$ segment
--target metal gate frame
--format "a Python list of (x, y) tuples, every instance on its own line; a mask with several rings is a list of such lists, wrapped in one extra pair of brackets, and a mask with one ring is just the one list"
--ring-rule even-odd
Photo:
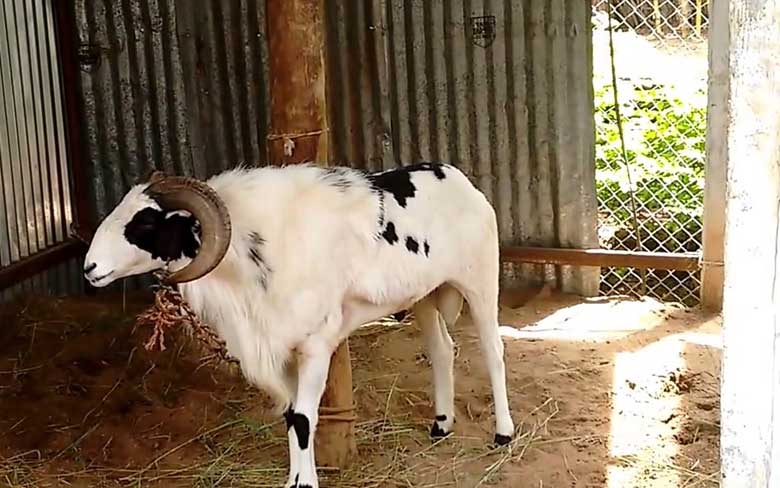
[(68, 239), (22, 259), (0, 269), (0, 290), (5, 289), (63, 262), (83, 255), (86, 251), (85, 241), (77, 236), (82, 235), (80, 229), (89, 229), (91, 223), (88, 219), (88, 207), (85, 198), (85, 188), (86, 176), (83, 170), (81, 147), (78, 131), (78, 104), (76, 87), (77, 79), (77, 63), (75, 57), (77, 46), (74, 30), (74, 20), (72, 11), (67, 2), (52, 1), (54, 16), (55, 40), (57, 47), (58, 66), (62, 84), (62, 92), (65, 121), (65, 140), (67, 164), (70, 170), (70, 183), (72, 191), (72, 235)]

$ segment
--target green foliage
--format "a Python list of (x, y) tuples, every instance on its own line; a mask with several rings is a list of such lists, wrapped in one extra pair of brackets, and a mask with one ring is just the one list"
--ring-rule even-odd
[[(685, 100), (677, 97), (667, 88), (655, 86), (651, 87), (619, 85), (620, 108), (626, 142), (626, 153), (635, 190), (641, 231), (647, 249), (674, 252), (686, 250), (694, 251), (700, 248), (703, 204), (706, 122), (706, 98), (701, 92)], [(613, 241), (623, 241), (623, 246), (613, 243), (610, 247), (633, 247), (632, 215), (629, 191), (630, 187), (622, 152), (615, 112), (611, 85), (596, 90), (596, 182), (600, 208), (607, 216), (609, 224), (630, 234), (631, 243), (619, 238)]]

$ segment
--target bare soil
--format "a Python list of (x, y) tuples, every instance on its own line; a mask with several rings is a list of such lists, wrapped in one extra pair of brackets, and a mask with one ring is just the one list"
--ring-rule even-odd
[[(509, 448), (492, 449), (493, 423), (491, 389), (479, 352), (479, 342), (467, 316), (452, 330), (458, 346), (456, 364), (456, 434), (433, 445), (427, 436), (433, 414), (430, 398), (430, 368), (416, 327), (388, 320), (360, 329), (351, 340), (358, 419), (356, 427), (359, 455), (345, 472), (323, 470), (322, 487), (416, 486), (583, 487), (705, 487), (718, 485), (720, 318), (649, 300), (585, 299), (534, 290), (503, 294), (501, 318), (506, 351), (510, 400), (519, 435)], [(166, 351), (149, 353), (142, 347), (152, 331), (134, 327), (134, 316), (150, 303), (149, 295), (127, 297), (113, 296), (23, 300), (0, 311), (0, 486), (280, 486), (286, 478), (286, 436), (281, 420), (270, 416), (266, 396), (246, 384), (234, 368), (202, 363), (202, 352), (182, 336), (166, 335)]]

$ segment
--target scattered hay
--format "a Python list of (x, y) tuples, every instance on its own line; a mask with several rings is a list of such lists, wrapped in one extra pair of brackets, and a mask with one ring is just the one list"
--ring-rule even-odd
[[(678, 454), (624, 451), (632, 456), (616, 457), (609, 451), (615, 404), (613, 375), (615, 353), (642, 347), (672, 333), (700, 327), (683, 316), (664, 317), (662, 324), (625, 339), (603, 342), (506, 338), (508, 390), (518, 429), (509, 447), (488, 447), (494, 424), (492, 399), (476, 333), (465, 320), (451, 331), (459, 347), (456, 365), (456, 430), (449, 437), (432, 443), (428, 434), (433, 413), (428, 359), (417, 328), (408, 326), (410, 315), (400, 323), (389, 318), (361, 328), (351, 337), (358, 416), (355, 431), (360, 456), (345, 470), (320, 469), (322, 486), (344, 488), (477, 486), (629, 486), (707, 488), (718, 486), (718, 363), (701, 347), (688, 346), (685, 368), (660, 370), (654, 381), (669, 379), (670, 389), (657, 397), (640, 394), (647, 385), (644, 379), (632, 378), (636, 388), (620, 387), (640, 402), (662, 402), (678, 395), (680, 405), (671, 411), (637, 420), (639, 434), (662, 426), (663, 441), (679, 446)], [(287, 476), (287, 433), (282, 420), (270, 415), (265, 397), (236, 375), (226, 375), (214, 367), (200, 368), (205, 359), (220, 360), (213, 348), (201, 354), (202, 340), (187, 341), (192, 317), (174, 295), (156, 297), (151, 310), (148, 293), (141, 300), (129, 302), (128, 313), (119, 313), (122, 297), (70, 300), (28, 308), (17, 323), (19, 332), (0, 344), (0, 485), (15, 488), (60, 486), (133, 487), (281, 486)], [(504, 311), (504, 322), (520, 328), (569, 305), (552, 296), (517, 310)], [(616, 484), (608, 467), (635, 476), (622, 485)], [(153, 324), (160, 322), (162, 336), (154, 337)], [(617, 312), (611, 307), (599, 304), (607, 315)], [(50, 407), (44, 412), (37, 408), (42, 402)], [(664, 446), (653, 442), (643, 444), (655, 448)]]
[[(506, 464), (519, 462), (534, 444), (541, 441), (556, 442), (555, 438), (545, 437), (548, 422), (558, 413), (557, 401), (547, 399), (520, 422), (515, 439), (508, 446), (494, 447), (476, 447), (476, 443), (483, 444), (483, 440), (461, 437), (454, 435), (432, 442), (421, 428), (423, 419), (411, 419), (408, 414), (393, 416), (388, 415), (360, 422), (356, 426), (356, 437), (359, 449), (362, 453), (384, 450), (388, 455), (387, 462), (381, 464), (367, 463), (355, 463), (347, 470), (319, 469), (322, 485), (344, 488), (368, 488), (421, 486), (433, 488), (454, 485), (453, 476), (458, 477), (460, 473), (479, 469), (480, 477), (475, 486), (493, 484)], [(261, 436), (243, 421), (238, 418), (205, 432), (167, 451), (140, 470), (112, 470), (113, 476), (120, 475), (119, 481), (135, 486), (148, 486), (156, 482), (164, 486), (241, 486), (261, 488), (278, 486), (287, 477), (287, 465), (263, 455), (270, 448), (286, 449), (287, 436), (275, 435), (272, 431), (276, 425), (268, 425)], [(215, 446), (208, 461), (177, 468), (162, 468), (164, 460), (189, 444), (209, 440)], [(448, 461), (442, 462), (442, 451), (450, 453)], [(415, 450), (409, 445), (418, 445)]]

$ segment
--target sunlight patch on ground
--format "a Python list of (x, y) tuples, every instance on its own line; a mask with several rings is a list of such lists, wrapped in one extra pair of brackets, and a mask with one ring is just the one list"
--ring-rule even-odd
[[(669, 336), (637, 351), (617, 353), (614, 365), (613, 408), (611, 422), (610, 453), (616, 460), (608, 469), (608, 487), (613, 488), (623, 488), (627, 486), (643, 486), (649, 477), (657, 482), (653, 472), (653, 465), (662, 466), (672, 464), (679, 448), (673, 436), (674, 432), (668, 424), (675, 415), (679, 404), (679, 397), (673, 390), (674, 375), (684, 369), (685, 363), (683, 357), (684, 343), (679, 336)], [(677, 486), (677, 479), (669, 479), (670, 486)], [(664, 477), (675, 477), (667, 470)], [(643, 462), (631, 462), (640, 458)]]
[(557, 310), (536, 322), (523, 327), (503, 324), (500, 328), (500, 333), (503, 337), (515, 339), (574, 340), (600, 342), (622, 338), (639, 331), (650, 330), (661, 324), (664, 319), (663, 313), (665, 309), (664, 305), (651, 299), (617, 301), (595, 300), (566, 307)]

